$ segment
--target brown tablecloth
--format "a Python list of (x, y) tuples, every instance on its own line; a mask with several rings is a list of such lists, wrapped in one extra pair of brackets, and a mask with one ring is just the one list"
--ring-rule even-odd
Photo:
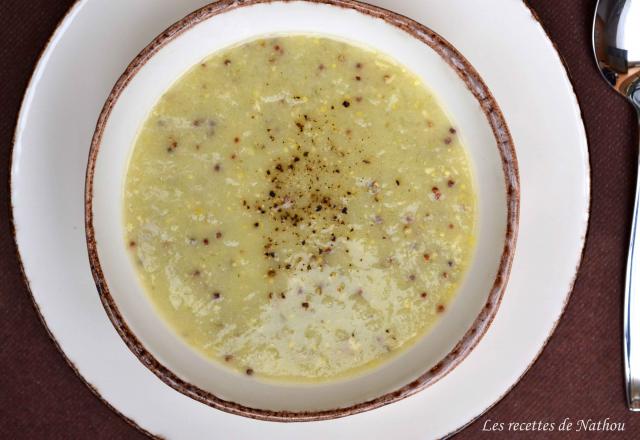
[[(540, 357), (524, 377), (503, 400), (458, 435), (460, 439), (501, 438), (640, 438), (640, 414), (631, 414), (625, 408), (621, 358), (621, 303), (626, 253), (638, 152), (638, 133), (634, 111), (602, 81), (594, 65), (590, 43), (591, 23), (595, 0), (530, 0), (530, 4), (542, 21), (566, 62), (581, 105), (590, 145), (592, 173), (592, 200), (591, 219), (585, 254), (572, 297), (555, 333)], [(68, 366), (48, 336), (35, 311), (17, 263), (10, 225), (8, 184), (12, 135), (22, 96), (39, 53), (73, 0), (0, 0), (0, 210), (0, 368), (0, 438), (85, 439), (145, 438), (142, 434), (96, 398)], [(483, 432), (483, 428), (495, 422), (560, 422), (569, 417), (575, 424), (579, 419), (605, 420), (625, 423), (624, 433), (597, 433), (523, 432), (501, 432)]]

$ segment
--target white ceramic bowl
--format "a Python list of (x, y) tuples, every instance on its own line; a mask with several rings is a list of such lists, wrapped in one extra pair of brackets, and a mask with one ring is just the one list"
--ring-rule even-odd
[[(249, 0), (244, 2), (222, 1), (199, 10), (169, 28), (140, 53), (117, 82), (101, 114), (92, 143), (87, 174), (86, 199), (87, 239), (92, 270), (105, 310), (128, 346), (148, 368), (169, 385), (189, 396), (219, 409), (255, 418), (284, 421), (324, 419), (343, 416), (370, 409), (401, 399), (428, 386), (454, 368), (473, 348), (486, 330), (497, 310), (507, 280), (515, 245), (519, 200), (519, 187), (516, 158), (508, 129), (495, 101), (473, 68), (452, 46), (430, 30), (402, 16), (374, 7), (346, 0), (290, 1)], [(436, 326), (413, 347), (373, 371), (356, 377), (318, 385), (274, 384), (235, 373), (203, 357), (183, 343), (157, 314), (143, 290), (125, 247), (122, 194), (129, 155), (138, 131), (155, 103), (178, 77), (211, 53), (243, 41), (267, 34), (318, 34), (365, 45), (390, 55), (421, 77), (438, 98), (454, 123), (471, 159), (478, 196), (477, 244), (473, 261), (457, 296)]]

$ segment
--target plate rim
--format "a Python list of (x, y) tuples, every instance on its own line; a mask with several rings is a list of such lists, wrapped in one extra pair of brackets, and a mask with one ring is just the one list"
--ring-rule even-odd
[[(18, 113), (10, 149), (10, 165), (8, 178), (9, 182), (10, 227), (17, 261), (34, 309), (48, 336), (64, 360), (78, 377), (90, 390), (94, 396), (135, 429), (153, 439), (162, 439), (164, 438), (143, 428), (133, 419), (128, 417), (103, 397), (98, 389), (86, 379), (67, 355), (51, 331), (43, 315), (32, 291), (30, 281), (26, 273), (17, 238), (13, 199), (13, 184), (16, 147), (22, 120), (24, 119), (29, 99), (33, 94), (38, 78), (46, 66), (48, 57), (60, 37), (64, 35), (63, 31), (72, 21), (79, 9), (91, 0), (76, 0), (59, 21), (46, 43), (41, 49), (35, 60), (33, 69), (26, 86)], [(584, 116), (569, 69), (555, 42), (551, 38), (543, 22), (529, 3), (530, 0), (520, 0), (544, 35), (552, 50), (560, 61), (569, 92), (576, 108), (580, 132), (585, 144), (584, 152), (586, 156), (584, 161), (585, 171), (586, 206), (582, 228), (583, 232), (579, 240), (579, 251), (573, 275), (567, 289), (559, 314), (538, 350), (528, 365), (506, 390), (480, 413), (456, 429), (449, 432), (443, 438), (447, 438), (463, 430), (480, 418), (501, 401), (522, 379), (537, 361), (553, 336), (572, 296), (574, 287), (585, 252), (588, 233), (591, 225), (592, 191), (590, 144), (584, 122)]]

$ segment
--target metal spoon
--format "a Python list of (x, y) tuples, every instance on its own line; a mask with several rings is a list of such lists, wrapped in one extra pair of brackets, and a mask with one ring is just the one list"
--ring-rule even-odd
[[(615, 90), (629, 100), (638, 112), (640, 119), (640, 0), (599, 0), (596, 7), (593, 29), (593, 47), (598, 66), (603, 76)], [(631, 411), (640, 411), (640, 231), (638, 224), (640, 217), (639, 211), (640, 197), (640, 173), (636, 191), (628, 256), (624, 297), (623, 324), (623, 346), (627, 404)]]

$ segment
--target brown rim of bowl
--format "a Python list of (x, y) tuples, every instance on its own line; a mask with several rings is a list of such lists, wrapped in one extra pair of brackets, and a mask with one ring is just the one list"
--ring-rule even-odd
[[(519, 214), (519, 177), (515, 148), (507, 125), (494, 97), (471, 64), (446, 40), (420, 23), (386, 9), (350, 0), (222, 0), (199, 9), (172, 25), (157, 37), (138, 54), (119, 78), (108, 97), (98, 119), (90, 148), (86, 178), (85, 197), (85, 220), (88, 252), (92, 272), (101, 301), (110, 320), (128, 347), (148, 369), (166, 384), (185, 395), (214, 408), (234, 414), (260, 420), (286, 422), (315, 421), (338, 418), (374, 409), (400, 400), (422, 390), (443, 377), (457, 366), (476, 346), (491, 324), (499, 306), (508, 280), (515, 248)], [(169, 42), (197, 24), (217, 15), (242, 7), (265, 3), (287, 2), (298, 1), (322, 4), (350, 9), (384, 21), (404, 31), (428, 46), (442, 57), (454, 70), (479, 102), (493, 131), (501, 158), (507, 194), (507, 225), (503, 250), (497, 274), (485, 305), (467, 332), (449, 353), (433, 367), (408, 384), (374, 399), (346, 407), (317, 411), (276, 411), (249, 407), (222, 399), (178, 377), (155, 358), (143, 345), (129, 328), (109, 291), (99, 260), (93, 225), (92, 201), (93, 197), (93, 176), (104, 129), (111, 112), (122, 92), (144, 64)]]

